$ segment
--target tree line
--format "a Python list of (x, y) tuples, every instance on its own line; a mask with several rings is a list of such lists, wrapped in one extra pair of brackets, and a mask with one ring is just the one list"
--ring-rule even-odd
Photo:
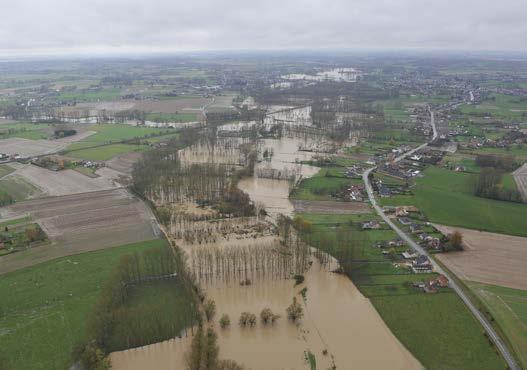
[[(87, 318), (85, 340), (77, 345), (73, 354), (74, 360), (80, 364), (84, 369), (106, 369), (107, 362), (105, 356), (111, 352), (149, 344), (172, 338), (180, 334), (182, 329), (191, 327), (199, 321), (198, 300), (198, 290), (193, 275), (188, 271), (184, 254), (178, 249), (171, 249), (168, 245), (149, 249), (143, 252), (123, 256), (107, 280), (94, 307)], [(185, 304), (178, 308), (178, 314), (166, 315), (166, 309), (162, 303), (145, 303), (131, 308), (127, 304), (131, 290), (137, 286), (156, 278), (160, 279), (167, 278), (173, 284), (173, 288), (185, 297)]]

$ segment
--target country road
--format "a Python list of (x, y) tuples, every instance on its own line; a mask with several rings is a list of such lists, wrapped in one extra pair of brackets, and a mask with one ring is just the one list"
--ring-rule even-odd
[[(461, 299), (480, 323), (489, 337), (499, 350), (511, 370), (521, 370), (505, 344), (488, 321), (470, 300), (463, 290), (441, 266), (430, 256), (428, 252), (417, 243), (408, 235), (402, 230), (390, 219), (386, 216), (381, 207), (377, 204), (369, 178), (370, 173), (377, 167), (371, 167), (363, 173), (363, 178), (369, 199), (373, 207), (379, 216), (407, 243), (419, 253), (428, 257), (432, 264), (436, 272), (444, 275), (448, 278), (450, 287)], [(397, 162), (419, 150), (427, 146), (429, 142), (424, 144), (405, 153), (393, 161)], [(433, 136), (431, 142), (437, 138), (437, 132), (434, 119), (434, 112), (429, 109), (430, 115), (430, 121), (433, 131)]]

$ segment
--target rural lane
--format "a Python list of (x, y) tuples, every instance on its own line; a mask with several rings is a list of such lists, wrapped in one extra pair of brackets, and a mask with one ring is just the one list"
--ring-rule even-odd
[[(519, 366), (503, 341), (485, 317), (476, 307), (462, 289), (442, 267), (430, 256), (428, 252), (417, 243), (394, 223), (390, 218), (388, 218), (376, 201), (369, 178), (370, 174), (377, 166), (367, 169), (363, 174), (363, 179), (370, 202), (376, 212), (405, 242), (419, 253), (428, 257), (432, 264), (436, 272), (444, 275), (448, 278), (450, 287), (460, 298), (483, 327), (488, 336), (496, 346), (502, 355), (511, 370), (521, 370)], [(403, 154), (394, 160), (395, 162), (399, 161), (421, 149), (427, 146), (430, 143), (428, 142)], [(431, 142), (437, 138), (437, 132), (434, 119), (434, 112), (429, 109), (430, 115), (430, 121), (433, 131), (433, 136)]]

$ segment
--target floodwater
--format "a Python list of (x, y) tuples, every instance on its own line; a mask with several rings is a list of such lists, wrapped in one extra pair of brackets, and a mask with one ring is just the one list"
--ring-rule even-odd
[[(231, 327), (224, 329), (216, 327), (221, 358), (234, 360), (250, 369), (306, 369), (310, 367), (304, 361), (305, 351), (309, 351), (315, 355), (318, 368), (326, 369), (334, 364), (339, 369), (421, 369), (422, 367), (391, 333), (368, 300), (364, 298), (348, 278), (328, 271), (315, 262), (305, 276), (305, 282), (295, 288), (292, 280), (260, 280), (249, 286), (221, 283), (205, 287), (207, 296), (215, 300), (217, 308), (217, 318), (226, 313), (231, 317)], [(188, 349), (191, 336), (136, 349), (113, 353), (111, 357), (113, 368), (135, 370), (151, 368), (160, 369), (181, 369), (185, 367), (183, 354)], [(282, 316), (275, 324), (266, 326), (260, 323), (252, 328), (243, 328), (236, 324), (240, 314), (245, 311), (257, 314), (264, 308), (268, 308)], [(291, 303), (294, 295), (302, 302), (303, 298), (297, 293), (306, 286), (307, 291), (304, 303), (304, 318), (296, 325), (285, 318), (285, 310)]]
[[(337, 266), (334, 260), (331, 267), (323, 267), (313, 258), (313, 264), (305, 274), (305, 282), (295, 287), (294, 280), (258, 279), (246, 287), (232, 281), (228, 282), (214, 280), (203, 286), (207, 296), (216, 302), (216, 321), (223, 314), (229, 314), (232, 326), (223, 330), (216, 324), (221, 358), (234, 360), (249, 369), (309, 369), (305, 359), (306, 350), (316, 356), (317, 368), (326, 369), (334, 365), (339, 369), (386, 369), (405, 370), (422, 369), (423, 367), (389, 330), (368, 299), (363, 296), (346, 276), (330, 272)], [(168, 370), (185, 368), (184, 353), (189, 349), (191, 336), (111, 354), (112, 368), (119, 370), (153, 369)], [(256, 177), (241, 180), (238, 187), (248, 193), (253, 201), (262, 202), (272, 217), (280, 213), (292, 215), (294, 208), (288, 198), (291, 181)], [(288, 138), (263, 140), (260, 145), (273, 151), (272, 160), (258, 163), (256, 167), (267, 166), (272, 168), (293, 170), (303, 177), (312, 176), (318, 171), (317, 167), (297, 164), (301, 160), (309, 160), (314, 153), (297, 151), (302, 140)], [(265, 326), (259, 322), (254, 328), (242, 328), (237, 324), (240, 313), (246, 311), (258, 315), (264, 307), (282, 316), (274, 325)], [(287, 320), (285, 311), (294, 297), (302, 302), (305, 315), (297, 325)], [(304, 299), (299, 293), (303, 288), (308, 288)]]
[[(315, 153), (309, 152), (302, 152), (298, 150), (300, 145), (305, 144), (305, 140), (294, 138), (283, 138), (281, 139), (268, 139), (262, 140), (261, 144), (260, 153), (267, 149), (273, 153), (271, 160), (258, 163), (255, 168), (255, 172), (268, 167), (279, 170), (289, 170), (297, 174), (297, 179), (311, 177), (319, 171), (318, 167), (302, 164), (299, 162), (310, 160)], [(254, 176), (240, 180), (238, 187), (249, 195), (253, 201), (263, 203), (268, 213), (273, 216), (279, 213), (290, 216), (293, 214), (294, 209), (293, 205), (289, 199), (289, 194), (291, 186), (290, 181), (282, 179), (273, 179)]]
[(319, 72), (313, 75), (309, 74), (291, 74), (283, 76), (282, 75), (282, 79), (293, 81), (297, 80), (314, 81), (321, 81), (328, 80), (337, 81), (354, 82), (361, 73), (361, 72), (353, 68), (335, 68), (333, 69)]

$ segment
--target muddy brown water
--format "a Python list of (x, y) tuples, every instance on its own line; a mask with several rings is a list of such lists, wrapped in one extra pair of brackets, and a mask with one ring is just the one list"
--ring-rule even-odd
[[(278, 280), (264, 279), (253, 282), (251, 286), (242, 286), (237, 283), (217, 281), (204, 286), (207, 296), (215, 300), (217, 309), (217, 320), (224, 312), (230, 316), (231, 326), (226, 329), (216, 328), (220, 350), (220, 358), (234, 360), (249, 369), (308, 369), (304, 354), (309, 351), (315, 355), (318, 369), (326, 369), (335, 364), (338, 369), (422, 369), (423, 367), (389, 330), (368, 299), (363, 296), (346, 276), (330, 272), (334, 267), (323, 267), (314, 259), (313, 264), (305, 275), (305, 282), (295, 287), (293, 280)], [(135, 349), (111, 353), (112, 368), (117, 370), (162, 369), (185, 369), (184, 355), (189, 348), (191, 337), (187, 336)], [(289, 181), (260, 178), (248, 178), (240, 181), (239, 187), (248, 193), (253, 200), (263, 202), (271, 215), (282, 213), (291, 215), (294, 209), (289, 197)], [(311, 154), (297, 151), (297, 142), (289, 139), (266, 141), (265, 145), (272, 146), (274, 153), (271, 165), (280, 169), (284, 166), (293, 166), (296, 158), (309, 159)], [(269, 308), (282, 316), (274, 325), (266, 326), (258, 322), (255, 328), (242, 328), (237, 323), (241, 312), (246, 311), (259, 315), (263, 308)], [(303, 305), (305, 316), (297, 325), (285, 318), (285, 311), (295, 295)], [(318, 171), (317, 167), (301, 166), (300, 172), (303, 177), (311, 176)], [(304, 286), (307, 290), (305, 301), (299, 293)]]
[[(218, 317), (225, 313), (231, 317), (231, 326), (226, 329), (217, 328), (221, 358), (233, 359), (250, 369), (308, 369), (305, 359), (305, 351), (311, 351), (316, 357), (318, 368), (328, 369), (333, 363), (340, 369), (421, 369), (422, 367), (391, 333), (370, 303), (345, 276), (332, 273), (315, 263), (308, 272), (304, 283), (294, 288), (293, 280), (271, 280), (259, 281), (250, 286), (220, 283), (205, 287), (207, 295), (216, 301)], [(135, 349), (113, 353), (111, 357), (113, 369), (185, 369), (184, 353), (189, 349), (190, 336)], [(237, 325), (237, 320), (243, 310), (257, 314), (266, 306), (282, 316), (274, 325), (264, 325), (259, 322), (254, 328), (243, 328)], [(305, 315), (298, 325), (285, 318), (285, 310), (295, 295), (303, 302)], [(303, 287), (307, 287), (305, 302), (298, 293)], [(328, 351), (327, 355), (322, 354), (324, 350)]]

